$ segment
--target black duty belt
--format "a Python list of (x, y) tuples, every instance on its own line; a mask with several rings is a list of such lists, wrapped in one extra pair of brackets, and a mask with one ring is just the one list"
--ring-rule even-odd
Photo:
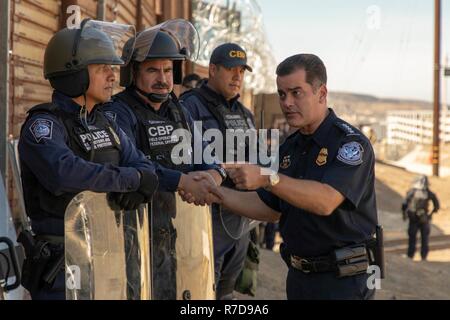
[(336, 263), (331, 256), (311, 257), (312, 258), (301, 257), (296, 255), (290, 254), (286, 248), (283, 242), (280, 247), (280, 253), (283, 259), (288, 266), (301, 271), (305, 273), (314, 273), (331, 272), (336, 270)]
[(336, 263), (333, 259), (327, 256), (310, 258), (304, 258), (294, 255), (288, 255), (288, 264), (292, 267), (305, 273), (319, 273), (336, 271), (337, 268)]
[(337, 277), (343, 277), (366, 273), (369, 265), (370, 255), (367, 246), (363, 244), (349, 246), (334, 250), (332, 254), (326, 256), (322, 256), (309, 258), (301, 257), (287, 252), (285, 246), (281, 246), (280, 249), (281, 256), (288, 266), (307, 274), (312, 273), (336, 272)]

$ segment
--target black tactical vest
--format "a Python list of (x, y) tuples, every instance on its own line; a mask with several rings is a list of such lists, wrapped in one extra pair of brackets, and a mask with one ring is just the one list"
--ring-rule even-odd
[[(62, 110), (55, 105), (50, 103), (34, 106), (28, 113), (27, 122), (33, 114), (54, 114), (64, 126), (68, 137), (67, 145), (73, 151), (75, 155), (89, 161), (97, 163), (119, 165), (121, 148), (119, 138), (108, 119), (100, 111), (95, 111), (95, 123), (90, 125), (88, 131), (83, 127), (79, 118), (78, 114), (71, 114)], [(42, 220), (46, 218), (55, 218), (63, 223), (64, 216), (67, 205), (76, 194), (74, 193), (65, 193), (61, 195), (55, 195), (51, 192), (45, 189), (39, 182), (31, 170), (21, 161), (22, 179), (24, 197), (27, 213), (32, 220)], [(48, 234), (55, 234), (55, 227), (49, 227)], [(56, 229), (63, 230), (61, 226), (57, 226)], [(92, 146), (95, 151), (91, 154)]]
[[(238, 101), (236, 102), (237, 106), (237, 110), (233, 111), (226, 107), (221, 99), (218, 98), (211, 94), (208, 90), (203, 87), (192, 89), (182, 96), (185, 97), (189, 97), (190, 95), (194, 95), (202, 101), (214, 118), (219, 124), (219, 128), (223, 136), (224, 148), (223, 152), (224, 158), (227, 153), (232, 154), (236, 154), (236, 144), (234, 143), (228, 146), (226, 144), (226, 129), (241, 130), (255, 129), (253, 119), (245, 113), (245, 107)], [(248, 138), (245, 142), (246, 146), (246, 155), (245, 160), (248, 161), (248, 156), (250, 148)], [(202, 121), (210, 120), (210, 117), (207, 117), (198, 119)]]
[[(142, 151), (149, 160), (154, 161), (167, 168), (184, 172), (188, 165), (178, 165), (174, 164), (171, 158), (173, 147), (183, 141), (187, 142), (185, 137), (172, 137), (174, 131), (178, 129), (184, 129), (190, 132), (190, 130), (184, 114), (175, 95), (171, 94), (170, 99), (167, 101), (169, 110), (169, 117), (163, 117), (159, 115), (150, 107), (145, 105), (132, 93), (128, 89), (114, 96), (125, 103), (132, 111), (137, 119), (138, 123), (138, 132), (140, 143), (137, 147)], [(193, 159), (191, 143), (186, 146), (185, 150), (190, 150), (190, 154), (191, 164)]]
[[(196, 96), (204, 102), (206, 107), (218, 122), (220, 126), (220, 129), (224, 134), (226, 129), (241, 129), (245, 130), (249, 129), (254, 128), (253, 120), (245, 114), (245, 107), (237, 100), (237, 111), (232, 111), (226, 107), (221, 100), (211, 94), (207, 89), (201, 87), (192, 89), (183, 96), (187, 97), (192, 94)], [(198, 119), (201, 120), (207, 120), (205, 119)]]

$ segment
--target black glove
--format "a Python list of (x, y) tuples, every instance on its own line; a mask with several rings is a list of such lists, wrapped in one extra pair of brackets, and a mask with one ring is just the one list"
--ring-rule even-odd
[(141, 204), (146, 202), (144, 197), (140, 192), (134, 191), (136, 192), (124, 193), (108, 193), (108, 199), (110, 207), (114, 210), (120, 209), (129, 211), (130, 210), (136, 210)]
[(143, 202), (150, 202), (154, 194), (158, 187), (158, 179), (157, 175), (146, 170), (139, 170), (139, 171), (141, 175), (140, 183), (139, 187), (137, 191), (138, 192), (143, 195), (145, 201)]

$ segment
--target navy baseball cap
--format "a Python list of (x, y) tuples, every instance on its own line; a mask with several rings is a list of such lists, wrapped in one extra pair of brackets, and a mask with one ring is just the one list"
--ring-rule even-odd
[(219, 46), (213, 50), (210, 60), (210, 64), (222, 65), (228, 68), (239, 66), (244, 66), (248, 71), (252, 72), (252, 68), (247, 65), (247, 55), (243, 48), (238, 45), (234, 43), (226, 43)]

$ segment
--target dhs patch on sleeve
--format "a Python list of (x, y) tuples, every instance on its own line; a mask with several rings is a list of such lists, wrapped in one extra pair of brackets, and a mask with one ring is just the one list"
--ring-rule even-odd
[(51, 140), (52, 138), (53, 121), (46, 119), (39, 118), (38, 120), (37, 118), (29, 128), (37, 143), (39, 143), (43, 139), (47, 139)]
[(362, 163), (363, 154), (364, 150), (361, 144), (357, 142), (353, 141), (345, 144), (340, 148), (338, 152), (337, 159), (342, 162), (351, 165), (358, 165)]

